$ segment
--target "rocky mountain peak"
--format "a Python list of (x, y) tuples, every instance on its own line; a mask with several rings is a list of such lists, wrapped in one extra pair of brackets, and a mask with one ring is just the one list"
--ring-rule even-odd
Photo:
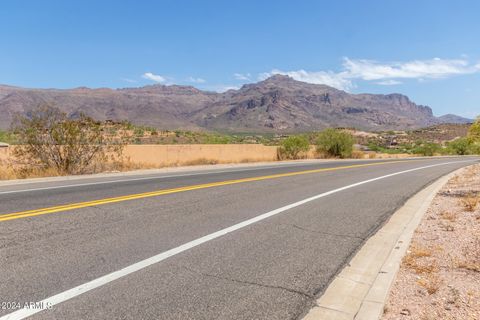
[(99, 120), (128, 120), (136, 124), (152, 126), (164, 129), (202, 129), (238, 132), (296, 132), (320, 130), (329, 127), (352, 127), (369, 130), (412, 129), (428, 126), (447, 121), (452, 122), (464, 121), (463, 118), (450, 115), (439, 118), (435, 117), (429, 107), (415, 104), (407, 96), (397, 93), (385, 95), (365, 94), (352, 94), (324, 85), (307, 83), (295, 80), (289, 76), (277, 74), (257, 83), (247, 84), (238, 90), (230, 90), (224, 93), (218, 93), (203, 91), (191, 86), (171, 85), (153, 85), (136, 88), (110, 89), (93, 89), (83, 88), (56, 90), (58, 89), (30, 89), (5, 86), (0, 86), (0, 129), (8, 128), (14, 113), (26, 113), (41, 103), (51, 103), (72, 115), (83, 112)]

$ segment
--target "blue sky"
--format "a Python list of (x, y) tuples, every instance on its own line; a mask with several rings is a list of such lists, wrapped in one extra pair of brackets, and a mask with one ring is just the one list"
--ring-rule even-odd
[(0, 9), (0, 83), (20, 86), (45, 88), (98, 87), (120, 87), (141, 86), (155, 83), (192, 85), (202, 89), (220, 91), (258, 80), (275, 73), (284, 73), (303, 81), (328, 84), (355, 93), (404, 93), (417, 103), (431, 106), (435, 114), (454, 113), (470, 117), (480, 114), (480, 1), (410, 1), (406, 0), (356, 1), (207, 1), (86, 1), (47, 1), (3, 0)]

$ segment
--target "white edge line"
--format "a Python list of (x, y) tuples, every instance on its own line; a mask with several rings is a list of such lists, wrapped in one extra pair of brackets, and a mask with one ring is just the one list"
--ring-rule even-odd
[(164, 252), (133, 264), (121, 269), (95, 279), (88, 282), (45, 299), (37, 303), (41, 308), (23, 308), (1, 317), (0, 320), (20, 320), (47, 309), (47, 306), (52, 307), (94, 289), (138, 271), (202, 244), (220, 237), (227, 234), (258, 222), (304, 204), (332, 194), (336, 193), (365, 184), (398, 175), (429, 168), (439, 166), (458, 163), (471, 162), (472, 160), (457, 161), (435, 164), (402, 171), (366, 180), (342, 187), (310, 197), (268, 212), (215, 232), (196, 239)]

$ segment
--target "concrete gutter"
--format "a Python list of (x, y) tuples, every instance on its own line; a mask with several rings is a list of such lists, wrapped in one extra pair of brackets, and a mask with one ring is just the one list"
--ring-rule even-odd
[(381, 229), (366, 242), (349, 263), (335, 278), (324, 293), (316, 302), (316, 306), (309, 311), (303, 320), (376, 320), (382, 317), (385, 303), (402, 259), (410, 244), (412, 237), (422, 218), (430, 206), (433, 199), (438, 192), (458, 170), (441, 178), (409, 199), (404, 206), (395, 212)]

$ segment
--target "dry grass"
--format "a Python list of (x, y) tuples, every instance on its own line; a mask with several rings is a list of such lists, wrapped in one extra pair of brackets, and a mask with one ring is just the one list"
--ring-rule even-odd
[(195, 165), (209, 165), (218, 164), (219, 162), (218, 160), (212, 159), (202, 158), (198, 158), (200, 159), (197, 159), (189, 161), (182, 163), (182, 165), (190, 166)]
[(480, 202), (480, 198), (479, 196), (472, 193), (471, 193), (461, 198), (460, 202), (463, 207), (466, 211), (471, 212), (475, 211), (476, 208)]
[[(209, 165), (218, 164), (219, 161), (212, 159), (200, 158), (195, 160), (179, 163), (167, 165), (141, 162), (133, 162), (128, 159), (124, 159), (120, 161), (116, 161), (105, 163), (96, 163), (92, 164), (91, 172), (87, 173), (114, 172), (121, 172), (137, 170), (152, 169), (156, 169), (168, 167), (180, 166)], [(61, 176), (62, 174), (52, 168), (45, 169), (41, 168), (24, 167), (7, 165), (0, 163), (0, 180), (24, 179), (31, 178)], [(253, 159), (243, 159), (241, 163), (255, 162)]]
[(403, 263), (406, 267), (411, 269), (415, 271), (415, 273), (420, 274), (428, 274), (438, 272), (439, 267), (436, 261), (428, 261), (425, 258), (431, 257), (433, 253), (431, 249), (416, 246), (412, 246), (411, 250), (409, 250), (407, 254), (403, 259)]
[(460, 269), (463, 269), (476, 272), (480, 272), (480, 264), (476, 263), (471, 263), (464, 261), (463, 261), (456, 264), (456, 267)]
[(410, 249), (409, 255), (413, 257), (414, 258), (419, 258), (428, 257), (432, 256), (432, 250), (428, 248), (420, 247), (416, 246), (412, 246), (411, 251)]
[(472, 242), (468, 243), (466, 247), (463, 249), (462, 260), (458, 260), (454, 263), (456, 268), (463, 269), (476, 272), (480, 272), (480, 237), (476, 237)]
[(440, 215), (441, 219), (447, 220), (451, 222), (455, 222), (457, 219), (457, 213), (456, 213), (452, 211), (443, 211)]
[(52, 168), (47, 169), (41, 168), (20, 168), (4, 167), (0, 167), (0, 180), (21, 179), (32, 178), (49, 177), (58, 176), (60, 175), (58, 171)]
[(351, 158), (356, 159), (365, 159), (365, 157), (366, 153), (362, 151), (356, 150), (352, 151), (352, 153)]
[(442, 285), (442, 281), (438, 275), (434, 273), (430, 273), (424, 278), (422, 278), (417, 281), (417, 284), (426, 289), (427, 293), (431, 295), (437, 292), (441, 286)]

